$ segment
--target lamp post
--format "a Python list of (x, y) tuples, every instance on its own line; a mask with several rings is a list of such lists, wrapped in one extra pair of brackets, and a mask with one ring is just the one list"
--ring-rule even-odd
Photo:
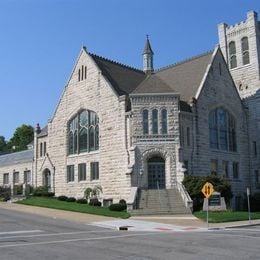
[(249, 224), (251, 224), (251, 219), (250, 204), (250, 189), (251, 188), (247, 187), (247, 198), (248, 206), (248, 210)]

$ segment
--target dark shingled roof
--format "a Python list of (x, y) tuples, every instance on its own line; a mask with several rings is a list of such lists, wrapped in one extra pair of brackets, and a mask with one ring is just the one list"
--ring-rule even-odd
[(3, 155), (0, 156), (0, 166), (14, 165), (15, 164), (20, 163), (33, 161), (33, 149), (29, 150), (27, 150), (19, 152), (12, 153)]
[(145, 80), (140, 83), (140, 85), (130, 94), (138, 94), (151, 93), (149, 94), (156, 93), (172, 93), (173, 91), (171, 87), (154, 74), (150, 74), (152, 75), (148, 75)]
[(46, 125), (45, 127), (41, 129), (41, 131), (38, 135), (38, 137), (40, 137), (48, 135), (48, 126)]
[[(194, 97), (201, 83), (207, 67), (209, 65), (213, 52), (209, 52), (193, 58), (188, 60), (156, 71), (155, 73), (157, 77), (158, 77), (172, 88), (172, 91), (176, 92), (180, 94), (180, 99), (185, 101), (189, 101), (193, 97)], [(159, 94), (161, 89), (158, 89)]]
[(146, 77), (146, 75), (143, 71), (132, 68), (127, 66), (104, 58), (96, 55), (94, 54), (90, 54), (102, 72), (103, 75), (107, 78), (114, 88), (118, 94), (119, 95), (123, 95), (131, 93)]

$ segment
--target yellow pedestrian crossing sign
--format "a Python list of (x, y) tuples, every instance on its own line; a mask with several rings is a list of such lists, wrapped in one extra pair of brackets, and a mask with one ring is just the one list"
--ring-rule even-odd
[(208, 198), (212, 195), (213, 191), (214, 193), (214, 188), (212, 184), (210, 182), (206, 182), (201, 190), (201, 191), (207, 199)]

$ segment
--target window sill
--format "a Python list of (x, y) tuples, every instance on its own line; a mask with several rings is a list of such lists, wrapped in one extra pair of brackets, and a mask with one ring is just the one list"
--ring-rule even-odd
[(81, 156), (92, 155), (100, 153), (99, 152), (99, 150), (95, 150), (97, 151), (85, 152), (74, 154), (68, 154), (67, 157), (69, 158), (73, 158)]

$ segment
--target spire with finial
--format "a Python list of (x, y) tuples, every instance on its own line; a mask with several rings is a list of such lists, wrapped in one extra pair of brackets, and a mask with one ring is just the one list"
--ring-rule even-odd
[(146, 35), (146, 41), (143, 53), (143, 69), (146, 74), (152, 73), (154, 69), (153, 68), (153, 54), (154, 54), (151, 47), (149, 39), (149, 35)]

